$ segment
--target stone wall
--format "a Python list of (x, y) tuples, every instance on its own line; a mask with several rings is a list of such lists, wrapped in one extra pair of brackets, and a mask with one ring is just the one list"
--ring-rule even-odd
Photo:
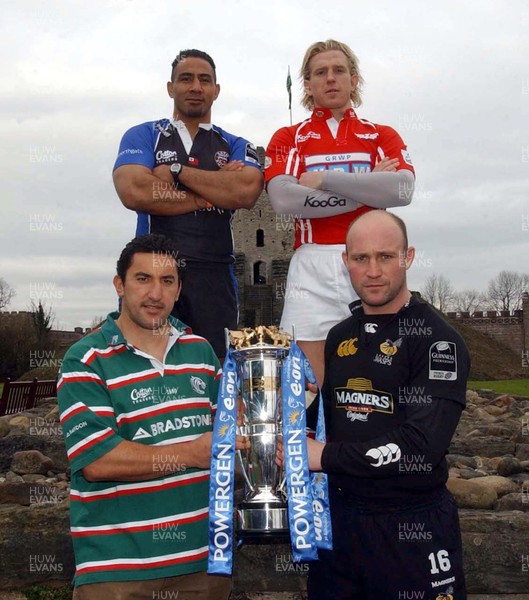
[[(459, 504), (467, 584), (471, 600), (490, 600), (494, 599), (529, 600), (529, 559), (529, 399), (500, 396), (485, 392), (467, 392), (467, 405), (447, 456), (450, 467), (449, 487)], [(8, 598), (7, 590), (20, 590), (38, 583), (52, 584), (69, 582), (75, 569), (69, 532), (68, 467), (55, 399), (25, 413), (0, 418), (0, 598)], [(307, 566), (293, 563), (288, 545), (245, 545), (235, 552), (233, 600), (303, 600), (305, 596)]]
[(513, 312), (507, 311), (495, 312), (497, 311), (477, 311), (472, 314), (465, 312), (449, 312), (448, 316), (481, 332), (489, 335), (508, 347), (512, 349), (528, 363), (529, 341), (529, 294), (525, 292), (522, 303), (522, 309)]
[(294, 217), (276, 215), (271, 206), (267, 194), (263, 192), (255, 207), (249, 211), (243, 210), (236, 211), (233, 222), (234, 240), (236, 252), (235, 275), (238, 281), (240, 312), (240, 326), (253, 326), (261, 324), (278, 325), (283, 308), (288, 267), (292, 254), (294, 223)]

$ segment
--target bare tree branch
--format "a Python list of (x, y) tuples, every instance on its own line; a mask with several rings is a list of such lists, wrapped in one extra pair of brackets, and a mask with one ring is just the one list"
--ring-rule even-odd
[(8, 306), (12, 299), (16, 293), (14, 289), (2, 278), (0, 278), (0, 310), (3, 310), (7, 306)]
[(421, 291), (421, 295), (431, 304), (443, 312), (446, 312), (450, 307), (454, 297), (454, 290), (451, 283), (442, 275), (432, 274), (426, 281), (422, 290)]
[(473, 313), (478, 310), (485, 310), (486, 304), (486, 299), (483, 294), (477, 290), (473, 289), (471, 290), (467, 290), (459, 291), (454, 293), (453, 304), (454, 309), (457, 311)]
[(496, 310), (505, 310), (512, 311), (520, 309), (522, 305), (522, 293), (529, 290), (529, 275), (510, 271), (501, 271), (494, 279), (490, 281), (487, 294), (490, 305)]

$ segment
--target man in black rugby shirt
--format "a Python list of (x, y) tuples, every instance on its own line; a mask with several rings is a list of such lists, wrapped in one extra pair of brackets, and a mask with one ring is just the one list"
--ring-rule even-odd
[(448, 473), (445, 455), (465, 404), (466, 384), (469, 371), (469, 355), (463, 339), (444, 319), (407, 288), (406, 272), (413, 262), (415, 248), (409, 247), (405, 225), (397, 216), (384, 211), (371, 211), (355, 220), (348, 231), (343, 259), (360, 300), (351, 305), (352, 316), (332, 328), (328, 335), (325, 350), (325, 377), (323, 389), (328, 442), (324, 444), (308, 439), (310, 470), (321, 470), (329, 474), (334, 550), (320, 553), (321, 560), (310, 564), (308, 587), (310, 599), (385, 600), (413, 597), (435, 600), (439, 598), (466, 598), (459, 524), (455, 502), (445, 485)]

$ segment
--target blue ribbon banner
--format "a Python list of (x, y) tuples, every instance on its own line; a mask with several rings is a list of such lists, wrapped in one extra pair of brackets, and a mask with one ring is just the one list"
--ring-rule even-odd
[[(332, 548), (332, 540), (330, 536), (330, 517), (326, 476), (321, 473), (309, 475), (306, 439), (305, 378), (315, 381), (307, 360), (296, 343), (292, 342), (289, 354), (283, 364), (282, 381), (283, 413), (283, 436), (284, 456), (288, 496), (288, 514), (293, 558), (294, 562), (318, 560), (317, 548)], [(320, 441), (325, 441), (324, 423), (319, 428)]]
[[(328, 484), (328, 477), (326, 473), (320, 472), (313, 472), (311, 475), (311, 484), (313, 499), (314, 520), (316, 532), (316, 542), (318, 549), (332, 550), (332, 529), (330, 511)], [(319, 390), (318, 399), (318, 418), (315, 439), (319, 442), (326, 443), (326, 437), (322, 395)]]
[(209, 542), (208, 573), (219, 575), (230, 575), (232, 571), (233, 555), (233, 537), (234, 473), (236, 437), (237, 403), (238, 378), (235, 360), (230, 349), (224, 363), (221, 384), (219, 391), (213, 435), (210, 480), (209, 507)]
[[(330, 511), (328, 484), (328, 475), (322, 472), (315, 473), (311, 473), (311, 484), (313, 499), (313, 506), (316, 541), (317, 549), (332, 550), (332, 529)], [(318, 413), (315, 440), (319, 442), (326, 443), (326, 435), (322, 395), (320, 390), (318, 394)], [(312, 369), (308, 360), (304, 356), (304, 368), (305, 376), (311, 384), (316, 384), (316, 380)]]
[[(296, 343), (292, 342), (289, 354), (283, 363), (282, 373), (283, 423), (284, 454), (288, 497), (288, 513), (293, 559), (296, 563), (317, 560), (317, 549), (332, 549), (332, 531), (330, 517), (327, 475), (323, 473), (309, 473), (306, 440), (305, 379), (315, 382), (309, 363)], [(224, 363), (213, 434), (209, 502), (209, 541), (208, 574), (231, 575), (233, 563), (233, 542), (234, 474), (236, 435), (238, 380), (236, 364), (230, 349)], [(325, 429), (322, 398), (320, 393), (316, 441), (325, 442)]]

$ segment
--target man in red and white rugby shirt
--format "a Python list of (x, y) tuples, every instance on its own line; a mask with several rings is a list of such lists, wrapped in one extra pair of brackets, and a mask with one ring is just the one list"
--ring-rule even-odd
[(281, 215), (295, 215), (295, 252), (289, 267), (281, 328), (289, 332), (295, 324), (296, 337), (310, 362), (320, 387), (323, 381), (324, 343), (329, 329), (349, 315), (348, 304), (356, 298), (341, 258), (348, 225), (364, 212), (409, 204), (414, 190), (414, 170), (405, 143), (394, 129), (358, 118), (353, 108), (361, 105), (361, 87), (363, 83), (356, 56), (346, 44), (332, 40), (312, 44), (306, 52), (300, 72), (304, 87), (303, 106), (312, 111), (312, 116), (299, 124), (279, 129), (273, 136), (266, 151), (265, 174), (267, 189), (274, 210)]

